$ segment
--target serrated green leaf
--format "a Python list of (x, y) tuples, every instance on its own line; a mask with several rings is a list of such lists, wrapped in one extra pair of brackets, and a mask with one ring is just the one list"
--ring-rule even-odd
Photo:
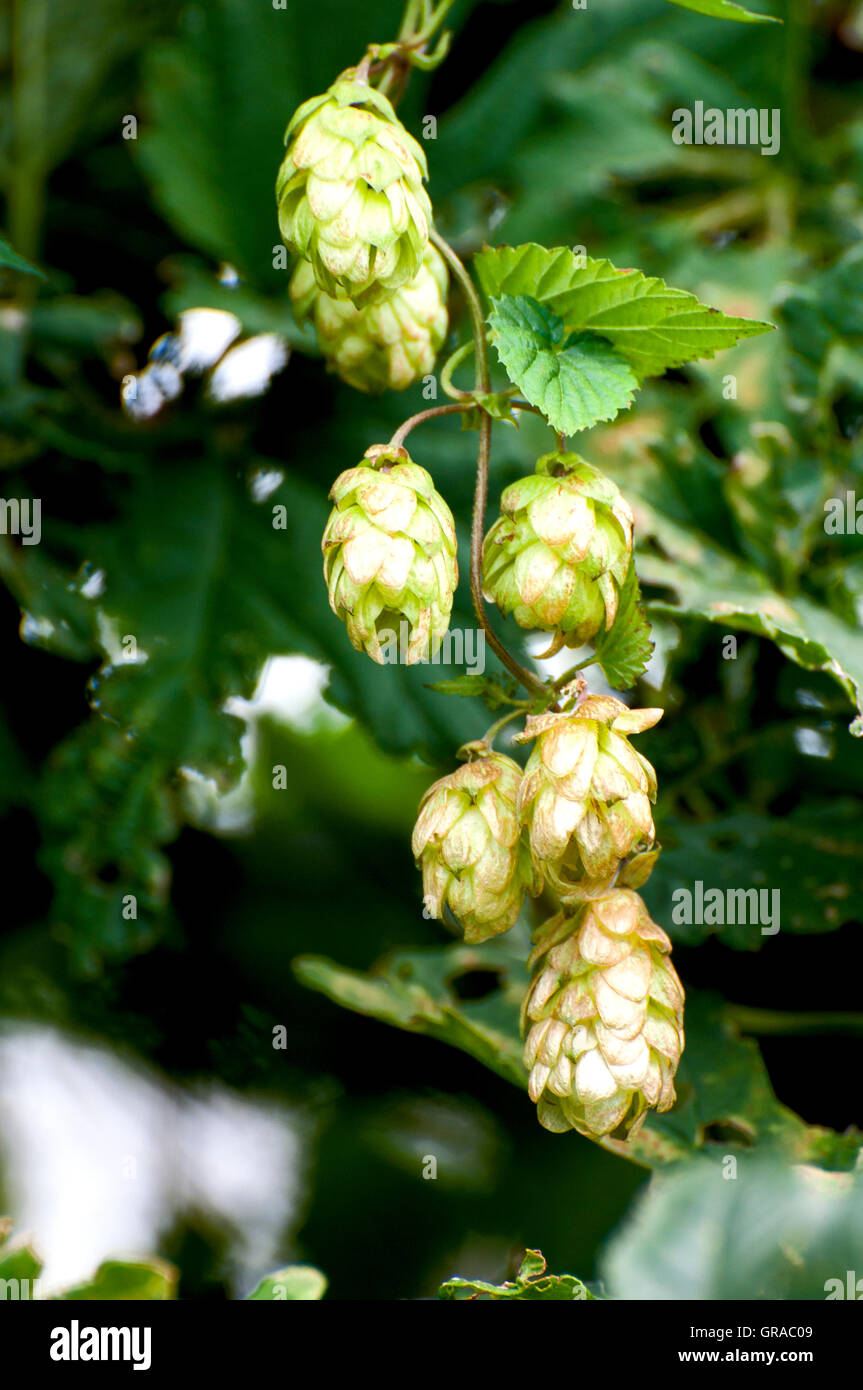
[(733, 20), (740, 22), (757, 23), (771, 22), (780, 23), (783, 22), (777, 17), (748, 10), (730, 0), (670, 0), (675, 4), (711, 17)]
[(249, 1301), (317, 1301), (324, 1297), (328, 1282), (326, 1276), (318, 1269), (312, 1266), (292, 1265), (281, 1269), (263, 1279), (248, 1297)]
[(653, 643), (650, 636), (651, 629), (641, 604), (635, 565), (631, 564), (619, 598), (617, 615), (611, 628), (599, 634), (593, 644), (599, 664), (607, 681), (613, 689), (630, 689), (647, 668), (653, 649)]
[(483, 1281), (454, 1277), (441, 1284), (438, 1293), (438, 1298), (445, 1301), (593, 1301), (595, 1296), (582, 1281), (572, 1275), (548, 1275), (546, 1262), (540, 1251), (527, 1250), (515, 1280), (494, 1284)]
[(493, 301), (502, 295), (529, 296), (562, 319), (568, 333), (592, 332), (608, 340), (629, 363), (639, 381), (696, 359), (713, 357), (715, 352), (732, 346), (742, 339), (770, 331), (773, 325), (727, 315), (699, 303), (694, 295), (668, 287), (662, 280), (634, 269), (619, 270), (607, 260), (583, 259), (567, 247), (548, 249), (530, 242), (521, 246), (486, 249), (475, 258), (474, 265), (485, 294)]
[(497, 354), (509, 377), (530, 403), (541, 409), (552, 426), (567, 437), (598, 422), (614, 420), (619, 410), (629, 407), (638, 384), (625, 358), (603, 339), (591, 333), (576, 333), (563, 340), (564, 322), (528, 295), (504, 296), (495, 300), (488, 320)]

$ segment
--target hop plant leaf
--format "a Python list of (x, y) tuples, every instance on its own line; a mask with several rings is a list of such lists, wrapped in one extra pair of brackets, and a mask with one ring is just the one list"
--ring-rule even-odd
[(651, 628), (640, 602), (639, 588), (634, 564), (632, 564), (620, 592), (617, 615), (612, 626), (603, 630), (595, 639), (594, 645), (598, 661), (608, 684), (617, 689), (630, 689), (646, 669), (653, 650), (653, 643), (650, 637)]
[(638, 381), (697, 359), (713, 357), (716, 351), (732, 347), (737, 341), (773, 330), (771, 324), (730, 316), (702, 304), (690, 293), (667, 286), (664, 281), (635, 269), (620, 270), (606, 260), (576, 257), (568, 247), (548, 248), (530, 243), (521, 246), (486, 249), (473, 262), (483, 288), (492, 301), (502, 295), (531, 297), (560, 318), (569, 334), (590, 331), (607, 339), (629, 363)]
[(567, 437), (598, 422), (613, 420), (620, 410), (629, 407), (638, 383), (628, 362), (609, 342), (593, 333), (573, 333), (566, 337), (563, 320), (533, 298), (523, 295), (504, 296), (494, 301), (488, 321), (499, 358), (511, 381), (519, 387), (528, 401), (542, 410), (552, 426)]

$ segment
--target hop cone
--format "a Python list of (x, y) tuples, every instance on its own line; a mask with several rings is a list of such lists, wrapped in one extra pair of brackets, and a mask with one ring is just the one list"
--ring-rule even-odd
[(527, 1033), (524, 1060), (530, 1072), (529, 1093), (538, 1106), (538, 1119), (549, 1130), (561, 1132), (571, 1128), (595, 1138), (617, 1130), (628, 1136), (638, 1131), (648, 1108), (667, 1111), (675, 1100), (673, 1080), (684, 1043), (682, 986), (668, 955), (672, 945), (664, 931), (652, 921), (638, 893), (624, 887), (584, 903), (574, 915), (558, 914), (542, 928), (528, 965), (535, 971), (522, 1008), (522, 1033)]
[(591, 639), (603, 625), (610, 628), (616, 616), (619, 594), (631, 560), (633, 516), (617, 485), (575, 454), (550, 454), (538, 460), (535, 474), (517, 481), (504, 491), (501, 502), (502, 514), (485, 537), (483, 556), (483, 589), (504, 615), (512, 614), (520, 627), (557, 633), (548, 655), (566, 645), (574, 648)]
[(488, 751), (486, 744), (467, 744), (458, 756), (471, 758), (455, 772), (434, 783), (423, 797), (412, 841), (413, 853), (423, 872), (424, 899), (433, 916), (441, 919), (446, 905), (462, 926), (467, 943), (481, 942), (514, 926), (526, 892), (537, 893), (541, 884), (521, 835), (516, 809), (516, 797), (522, 771), (517, 763), (503, 754)]
[(447, 332), (448, 318), (446, 306), (447, 274), (445, 263), (433, 245), (427, 245), (420, 270), (412, 281), (375, 303), (359, 309), (346, 295), (335, 298), (319, 288), (311, 262), (300, 260), (292, 278), (290, 290), (298, 320), (309, 315), (316, 326), (318, 342), (329, 367), (355, 389), (376, 394), (388, 389), (403, 390), (430, 371)]
[(292, 118), (285, 136), (287, 151), (278, 175), (276, 191), (281, 234), (288, 249), (309, 260), (320, 288), (335, 297), (340, 286), (358, 304), (400, 288), (417, 277), (428, 238), (432, 208), (421, 181), (428, 175), (424, 151), (400, 123), (388, 99), (367, 84), (345, 74), (326, 93), (303, 103)]
[[(457, 577), (456, 536), (452, 515), (427, 471), (413, 462), (404, 448), (378, 445), (367, 450), (363, 462), (339, 475), (329, 495), (335, 503), (323, 535), (324, 572), (332, 610), (344, 621), (353, 647), (365, 651), (379, 664), (398, 657), (409, 665), (432, 657), (447, 629)], [(406, 628), (407, 647), (399, 639)]]
[(656, 798), (656, 778), (651, 764), (632, 747), (625, 734), (640, 732), (659, 721), (661, 709), (631, 710), (613, 697), (589, 696), (571, 713), (548, 713), (528, 717), (520, 742), (536, 741), (519, 788), (518, 809), (521, 824), (527, 828), (533, 861), (559, 892), (581, 880), (599, 882), (612, 879), (619, 861), (654, 840), (651, 804)]

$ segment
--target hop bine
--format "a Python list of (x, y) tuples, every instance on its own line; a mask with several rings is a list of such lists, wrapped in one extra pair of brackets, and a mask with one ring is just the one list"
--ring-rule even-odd
[(615, 620), (620, 590), (631, 562), (633, 515), (616, 485), (576, 454), (549, 454), (538, 461), (535, 473), (505, 488), (501, 501), (502, 514), (486, 535), (483, 551), (483, 587), (504, 615), (511, 614), (521, 627), (556, 633), (547, 655), (552, 655), (564, 645), (574, 648), (590, 640), (604, 626), (609, 629)]
[(524, 732), (515, 739), (521, 743), (535, 740), (518, 793), (518, 816), (527, 830), (533, 862), (561, 895), (582, 881), (611, 883), (619, 861), (651, 844), (655, 833), (650, 804), (656, 799), (656, 776), (650, 763), (631, 746), (626, 734), (640, 732), (659, 722), (661, 709), (632, 710), (613, 697), (587, 696), (572, 713), (546, 713), (528, 717)]
[(479, 943), (514, 926), (526, 893), (538, 894), (541, 883), (521, 834), (516, 811), (516, 797), (522, 771), (518, 764), (506, 755), (489, 751), (488, 745), (477, 741), (460, 749), (458, 757), (470, 759), (460, 769), (434, 783), (424, 795), (412, 840), (413, 853), (423, 873), (424, 900), (430, 912), (440, 920), (447, 905), (463, 929), (466, 942)]
[(406, 285), (418, 275), (429, 234), (432, 208), (422, 183), (428, 171), (423, 150), (400, 123), (388, 99), (350, 71), (342, 75), (327, 92), (301, 104), (288, 126), (285, 138), (287, 151), (278, 175), (276, 191), (280, 231), (288, 249), (310, 261), (318, 286), (335, 298), (341, 289), (360, 306)]
[(672, 946), (665, 932), (652, 921), (640, 896), (627, 887), (583, 902), (573, 915), (561, 912), (540, 929), (529, 963), (534, 975), (522, 1008), (522, 1034), (527, 1034), (523, 1059), (530, 1073), (529, 1090), (544, 1128), (558, 1132), (573, 1129), (594, 1139), (613, 1132), (630, 1138), (642, 1125), (648, 1107), (666, 1112), (675, 1101), (673, 1080), (683, 1047), (683, 989), (668, 955)]
[[(398, 658), (409, 665), (433, 657), (448, 626), (457, 578), (456, 535), (453, 517), (427, 471), (412, 461), (404, 448), (377, 444), (366, 451), (363, 462), (339, 475), (329, 495), (335, 504), (323, 534), (324, 574), (333, 611), (345, 622), (352, 646), (367, 653), (379, 664)], [(400, 643), (404, 624), (407, 628), (407, 647)]]
[(329, 368), (357, 390), (376, 394), (388, 389), (403, 390), (431, 371), (447, 332), (448, 318), (446, 305), (447, 273), (445, 262), (432, 244), (427, 245), (420, 270), (411, 282), (376, 302), (359, 309), (344, 292), (336, 298), (319, 288), (311, 262), (300, 260), (291, 279), (290, 292), (297, 319), (311, 318), (315, 326), (319, 346)]

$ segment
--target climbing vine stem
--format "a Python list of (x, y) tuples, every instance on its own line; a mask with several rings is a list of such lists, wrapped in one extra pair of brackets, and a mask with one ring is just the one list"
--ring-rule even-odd
[[(489, 645), (509, 672), (531, 694), (544, 696), (548, 689), (542, 680), (524, 667), (508, 650), (492, 629), (485, 610), (482, 589), (482, 553), (487, 501), (492, 419), (486, 411), (481, 411), (476, 476), (471, 531), (470, 558), (470, 591), (475, 615)], [(431, 238), (446, 261), (464, 293), (471, 317), (476, 365), (475, 390), (487, 394), (490, 389), (488, 349), (482, 305), (472, 278), (456, 253), (436, 231), (431, 230)]]

